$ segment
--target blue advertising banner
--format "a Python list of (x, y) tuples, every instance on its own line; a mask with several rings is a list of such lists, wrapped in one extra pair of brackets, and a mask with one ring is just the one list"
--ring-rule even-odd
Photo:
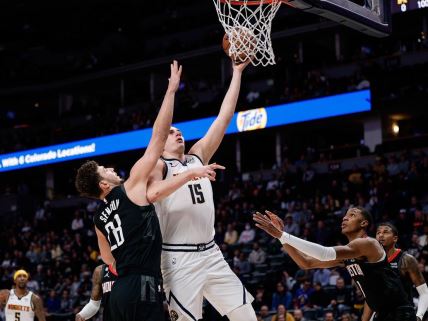
[[(235, 113), (231, 123), (227, 129), (226, 134), (231, 134), (313, 120), (367, 111), (371, 110), (371, 98), (369, 89), (361, 91), (337, 95), (261, 108)], [(7, 154), (0, 155), (0, 172), (15, 170), (84, 158), (91, 158), (97, 156), (144, 148), (148, 146), (152, 131), (152, 128), (88, 139), (62, 144), (43, 147)], [(186, 141), (198, 139), (204, 136), (215, 117), (205, 118), (177, 123), (173, 126), (180, 128)]]

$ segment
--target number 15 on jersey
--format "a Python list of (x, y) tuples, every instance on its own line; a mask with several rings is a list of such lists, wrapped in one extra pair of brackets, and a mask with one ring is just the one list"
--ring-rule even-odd
[(191, 184), (187, 186), (189, 188), (193, 204), (200, 204), (205, 202), (205, 199), (203, 194), (201, 185), (199, 184)]

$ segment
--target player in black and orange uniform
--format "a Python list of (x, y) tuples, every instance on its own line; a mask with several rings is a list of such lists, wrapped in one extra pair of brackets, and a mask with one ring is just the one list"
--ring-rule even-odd
[(366, 230), (373, 221), (370, 213), (361, 207), (351, 207), (347, 212), (342, 221), (342, 233), (348, 238), (349, 243), (343, 246), (327, 247), (295, 237), (283, 231), (283, 222), (274, 214), (267, 211), (265, 216), (257, 212), (253, 217), (256, 222), (256, 226), (264, 230), (271, 235), (279, 239), (290, 256), (303, 269), (321, 268), (327, 268), (344, 264), (353, 279), (365, 297), (365, 307), (363, 315), (363, 320), (372, 310), (376, 312), (378, 321), (416, 321), (413, 304), (406, 295), (399, 277), (391, 268), (387, 260), (386, 252), (376, 239), (368, 237)]
[(128, 179), (124, 181), (113, 169), (98, 165), (95, 161), (88, 161), (78, 169), (75, 185), (81, 195), (102, 200), (103, 202), (94, 218), (95, 228), (101, 255), (104, 263), (115, 266), (119, 276), (112, 290), (110, 298), (110, 310), (116, 321), (164, 321), (163, 300), (161, 289), (161, 280), (160, 259), (162, 247), (162, 238), (158, 219), (154, 207), (147, 199), (146, 195), (148, 178), (162, 153), (171, 125), (175, 96), (179, 86), (182, 69), (175, 60), (171, 66), (171, 73), (167, 90), (161, 107), (153, 127), (151, 139), (143, 156), (135, 163), (130, 172)]
[(389, 264), (393, 270), (400, 278), (407, 296), (411, 302), (413, 299), (413, 286), (415, 286), (419, 294), (419, 301), (416, 315), (418, 320), (422, 320), (425, 313), (428, 307), (428, 288), (425, 280), (422, 274), (419, 270), (417, 260), (411, 255), (396, 247), (398, 240), (398, 230), (393, 224), (386, 222), (378, 225), (376, 234), (376, 238), (382, 245), (385, 249), (387, 254)]
[(90, 301), (83, 308), (80, 312), (76, 314), (75, 321), (82, 321), (87, 320), (93, 317), (98, 311), (101, 305), (103, 306), (103, 321), (112, 321), (113, 319), (110, 312), (109, 302), (110, 298), (110, 294), (112, 287), (114, 283), (117, 279), (117, 273), (112, 267), (105, 264), (103, 264), (96, 267), (93, 273), (92, 282), (92, 288)]

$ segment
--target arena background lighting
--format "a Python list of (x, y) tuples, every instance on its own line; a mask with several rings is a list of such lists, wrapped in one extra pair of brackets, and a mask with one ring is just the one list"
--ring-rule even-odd
[[(231, 134), (313, 120), (362, 112), (371, 110), (371, 98), (369, 90), (354, 92), (284, 104), (263, 108), (259, 108), (235, 113), (231, 123), (225, 134)], [(152, 130), (152, 128), (133, 131), (61, 144), (43, 147), (12, 153), (0, 155), (0, 172), (15, 170), (84, 158), (92, 158), (97, 156), (144, 148), (148, 145)], [(182, 131), (185, 139), (189, 141), (201, 138), (205, 133), (216, 117), (209, 117), (200, 119), (177, 123), (173, 124)]]

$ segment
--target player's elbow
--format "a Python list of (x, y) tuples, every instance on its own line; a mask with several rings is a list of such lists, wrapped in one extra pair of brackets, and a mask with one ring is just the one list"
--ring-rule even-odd
[(304, 261), (300, 261), (296, 264), (298, 265), (300, 269), (307, 270), (311, 269), (312, 267), (309, 261), (305, 260)]
[(160, 200), (160, 193), (159, 191), (151, 190), (149, 189), (146, 196), (149, 203), (154, 203)]
[(115, 261), (113, 257), (110, 253), (103, 253), (103, 250), (101, 253), (101, 258), (105, 264), (110, 265), (112, 265), (114, 262)]

